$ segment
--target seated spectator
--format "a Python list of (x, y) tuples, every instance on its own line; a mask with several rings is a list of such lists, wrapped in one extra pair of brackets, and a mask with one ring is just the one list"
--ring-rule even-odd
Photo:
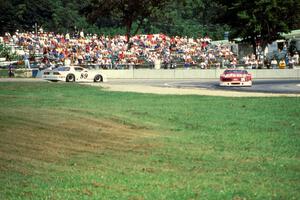
[(298, 52), (296, 52), (293, 57), (294, 61), (294, 64), (297, 65), (299, 64), (299, 56)]
[(289, 69), (293, 69), (294, 68), (294, 64), (295, 62), (293, 58), (290, 58), (289, 61)]
[(276, 59), (274, 57), (271, 61), (271, 68), (275, 69), (278, 68), (278, 63)]
[(286, 63), (284, 59), (281, 59), (279, 63), (279, 68), (281, 69), (285, 69), (286, 67)]

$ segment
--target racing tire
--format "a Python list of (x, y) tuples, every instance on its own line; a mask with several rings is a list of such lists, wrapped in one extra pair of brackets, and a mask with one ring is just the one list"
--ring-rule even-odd
[(102, 76), (100, 75), (96, 75), (94, 78), (94, 82), (101, 82), (102, 80)]
[(72, 74), (68, 74), (66, 78), (66, 82), (75, 82), (75, 76)]

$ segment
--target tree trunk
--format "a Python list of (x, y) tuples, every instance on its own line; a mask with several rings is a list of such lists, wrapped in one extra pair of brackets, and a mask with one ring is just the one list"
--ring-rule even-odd
[(256, 38), (255, 37), (251, 37), (251, 42), (253, 50), (253, 55), (254, 53), (256, 60), (257, 58), (256, 45)]
[(127, 42), (126, 40), (127, 44), (128, 44), (130, 40), (131, 34), (132, 21), (131, 20), (127, 20), (126, 25), (126, 38)]

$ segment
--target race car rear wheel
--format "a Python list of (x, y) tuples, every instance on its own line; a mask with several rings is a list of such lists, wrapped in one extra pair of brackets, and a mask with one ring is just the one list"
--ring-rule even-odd
[(66, 78), (66, 82), (74, 82), (75, 80), (75, 76), (72, 74), (68, 74)]
[(94, 82), (101, 82), (102, 80), (102, 76), (100, 75), (96, 75), (94, 78)]

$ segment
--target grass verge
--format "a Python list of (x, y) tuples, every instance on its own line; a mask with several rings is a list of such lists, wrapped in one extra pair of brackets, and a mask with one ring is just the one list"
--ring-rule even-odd
[(7, 199), (300, 199), (300, 162), (299, 158), (300, 146), (300, 98), (235, 98), (196, 96), (157, 95), (113, 92), (104, 91), (99, 88), (74, 84), (32, 83), (0, 83), (0, 199)]

